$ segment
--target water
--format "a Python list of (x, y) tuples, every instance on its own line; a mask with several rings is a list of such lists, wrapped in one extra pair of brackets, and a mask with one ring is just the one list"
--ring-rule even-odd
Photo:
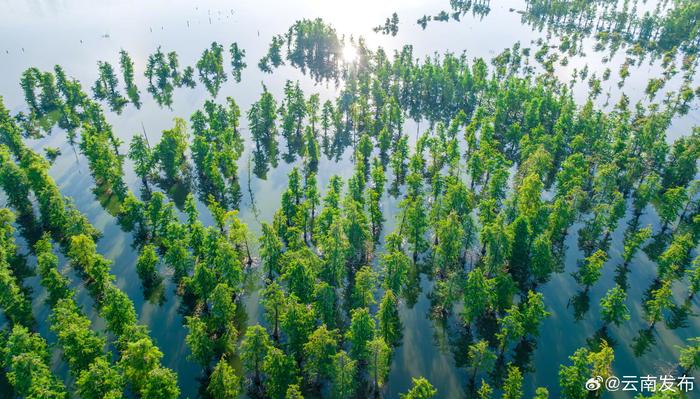
[[(321, 17), (334, 26), (341, 35), (365, 37), (369, 48), (383, 47), (389, 52), (411, 43), (417, 56), (466, 51), (467, 56), (490, 58), (519, 40), (524, 46), (545, 35), (521, 23), (521, 15), (509, 9), (525, 9), (522, 0), (492, 1), (490, 13), (482, 18), (465, 15), (460, 22), (432, 22), (424, 32), (414, 21), (425, 14), (433, 15), (449, 7), (448, 1), (406, 0), (335, 2), (320, 0), (299, 1), (247, 0), (233, 2), (201, 1), (99, 2), (86, 1), (35, 1), (15, 2), (4, 0), (0, 2), (0, 63), (3, 75), (0, 81), (0, 93), (13, 113), (25, 108), (19, 83), (21, 71), (32, 65), (46, 71), (58, 63), (71, 75), (81, 81), (86, 92), (97, 77), (97, 60), (118, 64), (118, 51), (125, 48), (135, 61), (136, 79), (144, 104), (139, 112), (129, 104), (120, 116), (108, 112), (108, 120), (125, 143), (144, 126), (152, 143), (158, 139), (162, 130), (172, 127), (173, 117), (188, 118), (195, 110), (201, 108), (208, 95), (200, 84), (195, 90), (175, 89), (173, 109), (159, 108), (146, 91), (143, 73), (146, 57), (160, 45), (164, 51), (178, 51), (181, 66), (192, 65), (213, 40), (228, 46), (234, 40), (246, 51), (247, 66), (239, 84), (229, 78), (216, 100), (232, 96), (245, 114), (251, 103), (259, 98), (263, 82), (279, 101), (286, 79), (300, 80), (306, 95), (319, 91), (323, 100), (338, 93), (333, 85), (314, 85), (311, 79), (287, 65), (270, 74), (261, 73), (256, 65), (274, 34), (283, 33), (296, 19)], [(150, 328), (152, 337), (164, 353), (163, 363), (178, 373), (183, 397), (196, 398), (199, 387), (200, 367), (187, 360), (188, 350), (184, 342), (183, 316), (178, 312), (179, 300), (171, 283), (166, 283), (163, 304), (146, 301), (134, 267), (137, 254), (132, 247), (133, 235), (123, 231), (90, 191), (94, 183), (83, 156), (75, 156), (62, 131), (32, 144), (36, 149), (45, 146), (60, 147), (62, 154), (50, 170), (64, 194), (74, 199), (76, 205), (105, 236), (98, 242), (98, 251), (114, 261), (112, 269), (117, 284), (135, 302), (140, 321)], [(526, 398), (532, 395), (536, 386), (546, 386), (556, 398), (559, 366), (600, 327), (597, 302), (613, 284), (614, 267), (619, 263), (624, 223), (616, 232), (602, 279), (590, 291), (591, 307), (583, 320), (576, 323), (569, 302), (579, 289), (571, 274), (581, 256), (576, 246), (576, 225), (567, 239), (566, 270), (541, 287), (550, 316), (543, 324), (533, 356), (533, 371), (525, 377)], [(395, 351), (385, 396), (393, 399), (410, 387), (412, 377), (425, 375), (438, 390), (440, 398), (463, 397), (468, 371), (456, 366), (455, 357), (466, 357), (466, 348), (453, 354), (454, 329), (446, 330), (428, 318), (430, 282), (423, 276), (422, 291), (414, 307), (400, 307), (404, 329), (403, 345)], [(657, 344), (643, 357), (635, 358), (628, 343), (643, 325), (640, 297), (656, 274), (653, 264), (641, 252), (633, 262), (629, 291), (632, 320), (609, 331), (617, 342), (614, 375), (654, 375), (677, 359), (678, 347), (689, 337), (700, 335), (700, 320), (691, 316), (688, 327), (671, 331), (661, 324), (657, 328)], [(248, 179), (248, 165), (252, 143), (248, 140), (239, 164), (242, 191), (241, 216), (256, 237), (260, 232), (260, 221), (271, 221), (286, 185), (286, 176), (293, 166), (282, 162), (268, 173), (267, 180)], [(600, 76), (607, 66), (616, 74), (625, 56), (617, 53), (606, 65), (587, 40), (586, 57), (571, 57), (566, 67), (558, 66), (557, 75), (564, 79), (586, 64)], [(633, 67), (625, 89), (633, 101), (642, 97), (648, 76), (659, 76), (659, 65)], [(348, 154), (338, 163), (322, 158), (318, 178), (323, 190), (333, 173), (347, 179), (352, 173)], [(401, 19), (399, 34), (395, 37), (379, 35), (370, 30), (396, 11)], [(669, 140), (687, 133), (700, 119), (695, 109), (688, 115), (673, 122)], [(262, 319), (257, 296), (253, 291), (244, 299), (249, 324)], [(104, 331), (104, 324), (92, 311), (92, 301), (84, 290), (79, 288), (77, 300), (92, 318), (97, 331)], [(383, 232), (392, 231), (397, 200), (385, 197), (383, 205), (387, 223)], [(40, 289), (33, 296), (36, 319), (45, 320), (48, 314)], [(137, 194), (141, 184), (127, 160), (124, 181)], [(611, 104), (617, 101), (616, 78), (609, 79), (602, 88), (613, 92)], [(67, 377), (67, 368), (56, 352), (53, 359), (57, 372)], [(585, 100), (586, 84), (580, 84), (575, 92), (577, 101)], [(44, 324), (38, 331), (52, 343), (55, 337)], [(213, 222), (205, 206), (198, 204), (205, 223)], [(249, 183), (255, 198), (256, 216), (247, 190)], [(653, 218), (644, 215), (642, 225), (655, 222)], [(406, 131), (416, 131), (415, 123), (407, 122)], [(618, 392), (616, 398), (633, 397)], [(692, 310), (699, 313), (697, 298)], [(28, 283), (38, 287), (36, 277)], [(75, 286), (80, 280), (71, 274)]]

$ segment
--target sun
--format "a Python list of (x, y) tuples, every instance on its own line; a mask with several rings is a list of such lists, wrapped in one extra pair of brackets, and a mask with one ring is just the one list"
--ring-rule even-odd
[(358, 55), (356, 49), (350, 44), (345, 44), (342, 51), (342, 55), (344, 62), (350, 64), (355, 62), (358, 57)]

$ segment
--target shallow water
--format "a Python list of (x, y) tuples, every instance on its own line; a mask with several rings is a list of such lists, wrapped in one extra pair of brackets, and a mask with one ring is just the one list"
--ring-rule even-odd
[[(312, 80), (287, 65), (270, 74), (259, 72), (256, 61), (266, 52), (271, 35), (283, 33), (296, 19), (322, 17), (342, 34), (365, 37), (369, 48), (384, 47), (388, 53), (406, 44), (413, 44), (416, 56), (465, 51), (468, 57), (492, 57), (519, 40), (526, 48), (530, 40), (546, 36), (521, 23), (521, 16), (509, 8), (524, 9), (522, 0), (493, 1), (490, 13), (482, 18), (466, 15), (461, 22), (432, 22), (424, 32), (414, 21), (424, 14), (434, 14), (449, 7), (448, 1), (407, 0), (334, 2), (320, 0), (298, 1), (248, 0), (225, 3), (214, 1), (152, 1), (146, 2), (40, 1), (13, 2), (4, 0), (0, 2), (0, 63), (4, 75), (0, 80), (0, 93), (13, 113), (25, 109), (19, 82), (21, 71), (33, 65), (45, 71), (60, 63), (69, 75), (80, 79), (86, 92), (97, 77), (97, 60), (105, 60), (117, 66), (119, 49), (127, 50), (135, 61), (136, 79), (144, 103), (140, 111), (129, 105), (120, 116), (108, 112), (108, 120), (125, 143), (144, 126), (152, 142), (158, 139), (162, 130), (171, 127), (174, 116), (186, 119), (210, 97), (200, 84), (195, 90), (175, 89), (173, 109), (160, 109), (147, 92), (143, 73), (146, 58), (160, 45), (164, 51), (178, 51), (181, 66), (192, 65), (213, 40), (227, 46), (235, 40), (245, 51), (248, 68), (243, 71), (242, 83), (226, 82), (217, 99), (233, 96), (244, 114), (260, 94), (262, 82), (279, 100), (285, 80), (300, 80), (306, 95), (319, 91), (323, 100), (337, 93), (335, 86), (314, 85)], [(163, 304), (146, 301), (134, 267), (136, 259), (132, 235), (123, 231), (92, 193), (93, 181), (84, 158), (74, 154), (63, 133), (56, 130), (53, 135), (32, 145), (60, 147), (62, 154), (50, 170), (64, 194), (74, 199), (77, 208), (105, 235), (98, 243), (98, 251), (115, 262), (111, 268), (118, 286), (135, 302), (140, 321), (150, 328), (152, 336), (165, 355), (162, 363), (178, 372), (183, 397), (196, 398), (199, 386), (200, 367), (186, 360), (188, 350), (184, 342), (183, 316), (178, 312), (179, 300), (171, 283), (166, 283)], [(541, 287), (550, 316), (543, 324), (533, 357), (533, 371), (525, 376), (526, 398), (531, 396), (537, 386), (547, 386), (553, 398), (558, 396), (558, 367), (600, 327), (597, 302), (613, 284), (614, 267), (620, 260), (623, 223), (614, 235), (609, 260), (600, 281), (590, 291), (591, 307), (583, 320), (576, 323), (569, 302), (579, 289), (570, 273), (580, 258), (574, 227), (567, 240), (566, 270)], [(422, 277), (422, 292), (413, 308), (402, 305), (401, 316), (404, 326), (403, 345), (396, 350), (386, 389), (386, 397), (394, 398), (409, 388), (412, 376), (426, 376), (437, 389), (441, 398), (463, 397), (468, 371), (455, 366), (455, 356), (449, 343), (454, 334), (428, 318), (430, 281)], [(641, 252), (631, 265), (629, 303), (633, 320), (609, 330), (616, 343), (615, 375), (653, 375), (676, 360), (679, 346), (689, 337), (700, 335), (700, 319), (691, 316), (688, 327), (671, 331), (661, 324), (657, 328), (657, 344), (643, 357), (635, 358), (628, 343), (643, 325), (640, 298), (655, 275), (654, 266)], [(293, 166), (280, 161), (279, 167), (269, 171), (266, 181), (253, 177), (249, 182), (248, 163), (252, 145), (248, 140), (239, 167), (243, 195), (240, 215), (257, 237), (261, 221), (271, 221), (286, 185), (286, 176)], [(562, 80), (586, 64), (600, 75), (607, 65), (615, 73), (625, 57), (618, 55), (607, 64), (602, 63), (602, 55), (589, 49), (584, 57), (571, 57), (568, 66), (556, 69)], [(660, 73), (657, 64), (632, 68), (625, 90), (634, 99), (643, 97), (647, 79)], [(353, 173), (347, 155), (338, 163), (322, 157), (318, 177), (322, 189), (334, 173), (346, 179)], [(399, 34), (395, 37), (379, 35), (370, 30), (396, 10), (401, 19)], [(696, 110), (674, 122), (669, 139), (686, 134), (700, 119)], [(249, 324), (262, 319), (256, 294), (250, 292), (245, 300)], [(92, 317), (97, 329), (103, 332), (103, 323), (92, 311), (92, 301), (84, 290), (79, 289), (77, 300)], [(385, 233), (393, 229), (396, 200), (384, 197)], [(125, 182), (136, 193), (141, 186), (128, 159), (125, 165)], [(36, 319), (45, 320), (48, 314), (40, 289), (34, 295)], [(603, 89), (612, 88), (612, 104), (617, 100), (615, 78), (603, 83)], [(66, 377), (67, 370), (57, 353), (54, 358), (57, 371)], [(587, 93), (583, 83), (576, 90), (576, 100), (583, 101)], [(44, 324), (39, 332), (52, 343), (56, 339)], [(205, 223), (213, 222), (205, 206), (198, 204)], [(641, 224), (654, 223), (653, 218), (644, 215)], [(407, 122), (406, 131), (416, 131), (415, 123)], [(618, 392), (614, 398), (633, 397)], [(254, 195), (255, 214), (248, 184)], [(699, 313), (697, 298), (692, 308)], [(30, 283), (37, 287), (36, 277)]]

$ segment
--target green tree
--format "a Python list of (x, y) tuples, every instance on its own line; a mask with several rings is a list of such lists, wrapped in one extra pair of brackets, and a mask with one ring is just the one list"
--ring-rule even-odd
[(223, 67), (223, 46), (213, 41), (209, 49), (205, 49), (201, 57), (196, 64), (200, 80), (205, 86), (213, 98), (216, 97), (223, 82), (224, 82), (228, 79)]
[(241, 82), (241, 71), (247, 67), (245, 60), (246, 51), (240, 48), (236, 42), (233, 42), (230, 46), (231, 63), (232, 69), (232, 73), (236, 82), (239, 83)]
[(187, 164), (185, 152), (188, 146), (188, 138), (186, 122), (180, 118), (175, 118), (175, 126), (171, 129), (164, 131), (161, 139), (154, 149), (153, 157), (165, 174), (165, 178), (169, 181), (173, 182), (182, 178)]
[(469, 325), (474, 320), (482, 315), (491, 305), (493, 301), (494, 281), (486, 277), (481, 269), (475, 267), (467, 276), (466, 284), (464, 292), (464, 309), (462, 315), (465, 322)]
[(238, 397), (241, 391), (241, 387), (240, 378), (235, 374), (235, 370), (229, 363), (224, 355), (218, 362), (210, 376), (207, 391), (214, 399), (221, 399), (234, 398)]
[(139, 276), (146, 286), (156, 284), (161, 280), (160, 276), (157, 269), (157, 265), (159, 260), (156, 251), (155, 246), (148, 244), (142, 247), (136, 263), (136, 269)]
[(468, 359), (473, 371), (472, 372), (471, 380), (473, 384), (476, 380), (476, 376), (479, 370), (489, 370), (495, 363), (496, 359), (496, 355), (490, 350), (488, 342), (484, 340), (480, 340), (473, 344), (469, 345), (468, 352)]
[(265, 317), (268, 323), (272, 325), (273, 331), (272, 336), (277, 342), (279, 339), (279, 328), (280, 320), (286, 308), (286, 299), (284, 293), (279, 285), (274, 281), (269, 283), (262, 293), (262, 301), (265, 311)]
[(578, 271), (574, 275), (577, 281), (584, 286), (586, 290), (587, 290), (598, 281), (601, 275), (601, 271), (605, 262), (607, 261), (607, 253), (601, 249), (598, 250), (586, 258), (581, 264)]
[(287, 355), (281, 350), (277, 348), (271, 347), (268, 351), (263, 364), (263, 370), (267, 377), (265, 381), (265, 387), (267, 395), (271, 398), (276, 399), (284, 399), (289, 386), (295, 384), (299, 384), (300, 380), (297, 366), (293, 358)]
[(376, 302), (374, 295), (378, 280), (377, 274), (368, 266), (364, 266), (355, 273), (355, 282), (353, 288), (353, 299), (354, 307), (357, 308), (368, 307), (375, 304)]
[(400, 399), (429, 399), (433, 398), (437, 394), (437, 390), (432, 386), (428, 380), (422, 377), (415, 378), (415, 376), (412, 380), (412, 387), (408, 392), (404, 394), (400, 394)]
[(103, 349), (106, 341), (90, 329), (90, 320), (85, 317), (72, 299), (65, 298), (58, 301), (54, 307), (50, 318), (51, 330), (55, 332), (63, 353), (63, 356), (75, 376), (79, 376), (81, 372), (88, 369), (90, 365), (98, 358), (103, 355)]
[(372, 379), (374, 391), (378, 393), (385, 381), (390, 370), (391, 350), (383, 338), (377, 336), (369, 342), (367, 346), (368, 354), (368, 369), (371, 380)]
[(679, 364), (683, 369), (685, 374), (689, 373), (694, 370), (700, 368), (700, 336), (695, 338), (690, 338), (688, 345), (680, 349)]
[(76, 391), (83, 399), (118, 399), (123, 397), (124, 385), (124, 381), (123, 377), (116, 368), (110, 366), (109, 362), (103, 357), (98, 357), (88, 368), (82, 372), (76, 381)]
[(523, 382), (523, 376), (518, 367), (513, 365), (508, 365), (507, 375), (504, 381), (503, 388), (503, 399), (518, 399), (522, 398), (523, 394), (522, 386)]
[(149, 371), (147, 380), (141, 392), (141, 397), (145, 399), (174, 399), (180, 397), (180, 391), (177, 385), (177, 377), (174, 372), (166, 368), (158, 367)]
[(290, 384), (288, 388), (285, 397), (285, 399), (304, 399), (301, 391), (298, 385), (296, 384)]
[(385, 293), (381, 301), (377, 315), (379, 330), (378, 329), (379, 334), (388, 345), (397, 345), (402, 337), (403, 326), (399, 316), (398, 304), (398, 300), (391, 289), (384, 292)]
[(627, 298), (627, 294), (618, 284), (616, 286), (610, 289), (600, 301), (601, 313), (602, 318), (605, 323), (612, 323), (618, 326), (623, 322), (630, 319), (630, 315), (629, 310), (625, 302)]
[(653, 328), (656, 323), (661, 319), (664, 311), (673, 307), (673, 295), (671, 287), (671, 280), (666, 280), (661, 282), (661, 286), (657, 289), (651, 291), (651, 298), (644, 304), (645, 316), (647, 320), (650, 324), (650, 328)]
[(243, 339), (240, 346), (239, 352), (245, 369), (254, 374), (254, 384), (259, 385), (261, 381), (261, 373), (264, 360), (268, 352), (272, 345), (267, 332), (261, 325), (256, 325), (247, 328)]
[(304, 366), (304, 370), (309, 379), (318, 384), (321, 378), (328, 378), (332, 376), (333, 372), (333, 355), (337, 354), (338, 344), (338, 332), (335, 330), (328, 330), (325, 325), (320, 325), (315, 331), (311, 333), (308, 340), (304, 345), (304, 352), (306, 361)]
[(332, 381), (332, 397), (335, 399), (349, 399), (353, 397), (356, 388), (357, 362), (356, 360), (352, 360), (345, 351), (342, 350), (333, 356), (333, 374), (331, 379)]
[(120, 64), (125, 84), (127, 96), (133, 105), (139, 110), (141, 105), (140, 97), (140, 93), (134, 81), (134, 66), (133, 61), (128, 53), (123, 48), (120, 52)]
[(193, 360), (200, 364), (204, 367), (208, 367), (214, 355), (214, 343), (210, 336), (206, 323), (199, 316), (187, 316), (185, 319), (185, 325), (188, 329), (188, 333), (185, 340), (191, 353), (187, 356), (189, 360)]
[(524, 327), (522, 322), (523, 318), (522, 314), (517, 305), (513, 305), (508, 309), (506, 313), (499, 321), (499, 330), (496, 334), (496, 337), (499, 343), (501, 353), (502, 355), (509, 344), (521, 338), (525, 332)]
[(304, 346), (308, 341), (309, 337), (312, 332), (315, 316), (310, 306), (299, 302), (295, 295), (290, 295), (287, 301), (286, 309), (282, 316), (280, 323), (281, 329), (287, 337), (287, 345), (289, 352), (295, 356), (297, 360), (303, 359)]
[(367, 360), (368, 352), (367, 346), (370, 340), (374, 337), (375, 329), (375, 322), (371, 316), (368, 308), (358, 308), (351, 311), (351, 323), (349, 329), (346, 334), (346, 339), (350, 342), (351, 346), (350, 353), (355, 360)]

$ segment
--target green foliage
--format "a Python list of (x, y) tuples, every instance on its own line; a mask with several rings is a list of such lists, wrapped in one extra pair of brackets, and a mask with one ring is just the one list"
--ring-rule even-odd
[(304, 368), (304, 372), (308, 376), (310, 380), (317, 381), (321, 378), (330, 378), (333, 374), (333, 357), (338, 351), (338, 334), (337, 330), (328, 330), (326, 326), (322, 325), (310, 334), (308, 341), (304, 345), (304, 356), (306, 360)]
[(437, 393), (437, 391), (425, 378), (421, 377), (415, 378), (415, 376), (412, 380), (412, 386), (410, 390), (404, 394), (400, 394), (400, 399), (430, 399), (434, 397)]
[(610, 289), (604, 297), (600, 299), (601, 313), (601, 317), (605, 323), (613, 323), (618, 326), (623, 322), (629, 320), (630, 318), (629, 310), (625, 303), (628, 294), (618, 285), (616, 286)]
[(205, 86), (213, 98), (216, 97), (223, 83), (227, 80), (227, 76), (224, 70), (223, 63), (223, 46), (216, 42), (212, 42), (210, 48), (204, 50), (200, 59), (197, 61), (196, 66), (200, 80)]
[(98, 63), (99, 77), (92, 88), (94, 98), (97, 100), (107, 101), (109, 104), (111, 109), (119, 115), (128, 101), (117, 89), (118, 81), (114, 69), (110, 63), (100, 61)]
[(188, 139), (187, 126), (185, 121), (175, 117), (175, 126), (171, 129), (163, 131), (162, 137), (159, 143), (154, 147), (153, 154), (154, 161), (160, 168), (168, 181), (173, 182), (184, 178), (184, 174), (187, 168), (187, 158), (185, 152), (188, 147)]
[(351, 346), (350, 355), (357, 360), (367, 360), (368, 354), (368, 347), (369, 341), (375, 336), (375, 322), (371, 316), (368, 308), (358, 308), (351, 311), (351, 324), (346, 334), (346, 338), (349, 342)]
[(342, 350), (333, 356), (332, 394), (332, 398), (337, 399), (348, 399), (352, 398), (357, 387), (356, 377), (357, 373), (357, 361), (350, 358), (346, 352)]
[(390, 289), (385, 292), (380, 303), (378, 313), (377, 311), (378, 329), (378, 334), (388, 345), (397, 345), (401, 339), (402, 335), (403, 326), (399, 316), (398, 304), (398, 300), (391, 289)]
[(120, 52), (120, 64), (125, 84), (125, 89), (130, 102), (139, 110), (141, 105), (140, 96), (140, 92), (134, 81), (134, 66), (133, 61), (128, 53), (123, 48)]
[(90, 320), (85, 317), (72, 299), (60, 299), (53, 308), (53, 311), (50, 317), (51, 329), (56, 333), (58, 341), (61, 346), (64, 358), (76, 377), (85, 370), (103, 354), (103, 349), (106, 344), (104, 338), (98, 337), (90, 328)]
[(123, 377), (116, 368), (111, 367), (108, 361), (102, 357), (98, 357), (88, 368), (82, 372), (76, 382), (76, 390), (81, 398), (90, 399), (117, 399), (122, 398), (124, 387), (124, 381)]
[(286, 395), (287, 390), (290, 385), (295, 385), (299, 383), (299, 374), (297, 366), (293, 358), (285, 354), (279, 349), (271, 347), (266, 356), (263, 365), (263, 370), (267, 377), (265, 381), (265, 387), (266, 393), (270, 398), (277, 399), (284, 399)]
[(245, 60), (244, 62), (246, 51), (243, 49), (239, 48), (238, 44), (235, 42), (231, 44), (230, 49), (231, 59), (232, 73), (236, 82), (239, 83), (241, 82), (241, 71), (247, 67)]
[(27, 328), (16, 324), (3, 344), (2, 351), (2, 363), (7, 373), (7, 377), (16, 394), (29, 399), (66, 399), (68, 396), (64, 386), (56, 377), (51, 374), (47, 344), (38, 334), (29, 332)]
[[(312, 78), (317, 82), (333, 80), (337, 81), (340, 76), (338, 68), (341, 58), (342, 44), (336, 33), (335, 29), (318, 17), (317, 19), (311, 20), (304, 19), (295, 22), (289, 29), (285, 36), (288, 50), (286, 58), (292, 66), (299, 68), (305, 75), (307, 70)], [(277, 67), (272, 56), (273, 66)], [(273, 37), (272, 51), (275, 42)]]
[(243, 140), (239, 128), (240, 109), (234, 100), (228, 96), (225, 107), (207, 100), (204, 105), (204, 110), (198, 110), (191, 117), (192, 127), (194, 138), (192, 146), (192, 156), (197, 169), (201, 191), (203, 196), (211, 195), (227, 209), (237, 209), (241, 198), (241, 191), (239, 182), (237, 162), (243, 151)]
[(268, 73), (272, 73), (272, 69), (280, 66), (284, 64), (281, 53), (281, 49), (284, 43), (284, 39), (282, 35), (277, 35), (272, 37), (272, 38), (267, 54), (259, 60), (258, 66), (261, 71)]
[(207, 392), (215, 399), (219, 399), (234, 398), (238, 397), (241, 391), (240, 378), (235, 374), (235, 370), (229, 363), (226, 357), (222, 357), (214, 368), (209, 379), (209, 383), (207, 387)]

